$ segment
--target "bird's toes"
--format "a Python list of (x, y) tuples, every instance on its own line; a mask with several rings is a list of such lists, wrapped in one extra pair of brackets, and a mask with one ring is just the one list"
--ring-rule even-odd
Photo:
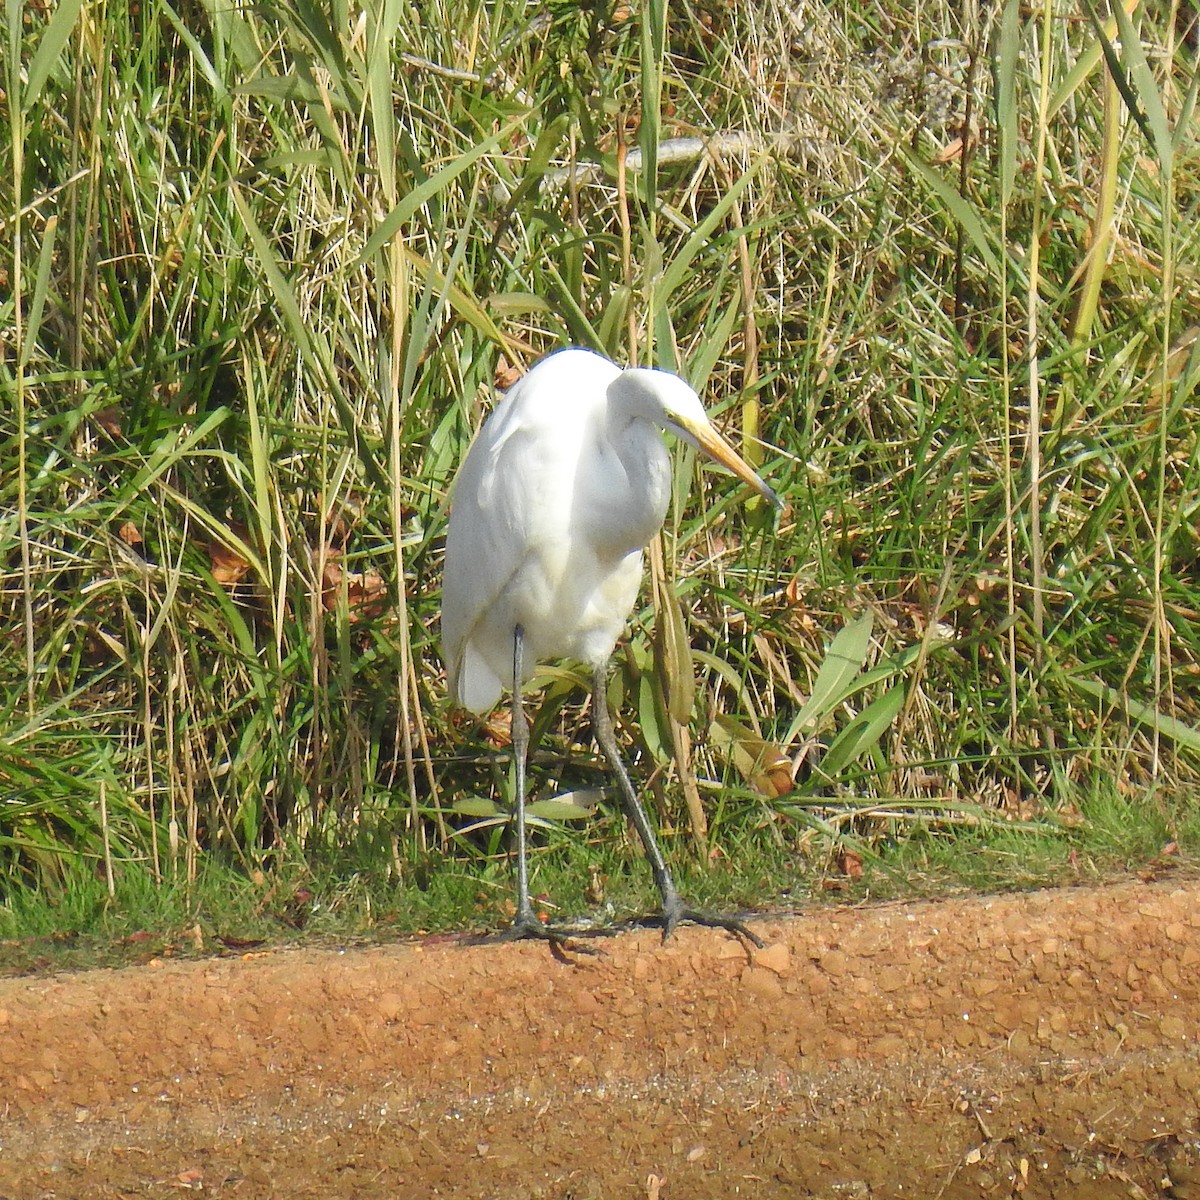
[(518, 917), (509, 928), (489, 939), (502, 942), (525, 940), (534, 940), (546, 942), (557, 952), (593, 955), (601, 954), (599, 948), (587, 945), (577, 940), (581, 935), (577, 932), (568, 931), (545, 925), (530, 913), (526, 918)]
[(761, 949), (764, 945), (763, 941), (739, 919), (733, 917), (707, 913), (688, 907), (680, 902), (675, 904), (664, 904), (662, 916), (662, 937), (664, 942), (669, 938), (679, 924), (694, 924), (702, 927), (723, 929)]

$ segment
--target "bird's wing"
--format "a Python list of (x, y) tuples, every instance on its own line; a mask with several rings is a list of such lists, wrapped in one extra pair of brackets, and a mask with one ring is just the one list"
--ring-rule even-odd
[(501, 664), (511, 660), (512, 646), (487, 645), (482, 620), (497, 604), (527, 558), (531, 524), (542, 508), (541, 480), (527, 459), (534, 440), (522, 432), (517, 395), (510, 394), (475, 438), (456, 480), (447, 535), (442, 602), (442, 638), (452, 697), (473, 711), (485, 711), (498, 701), (501, 690), (511, 682), (511, 669), (500, 671)]
[[(513, 626), (530, 596), (553, 586), (567, 566), (579, 516), (576, 503), (577, 476), (582, 448), (596, 416), (607, 403), (607, 387), (620, 372), (613, 363), (588, 351), (576, 348), (559, 351), (540, 361), (510, 389), (480, 430), (466, 457), (456, 481), (447, 536), (441, 632), (452, 696), (474, 711), (487, 711), (512, 680)], [(530, 641), (546, 630), (529, 629)]]

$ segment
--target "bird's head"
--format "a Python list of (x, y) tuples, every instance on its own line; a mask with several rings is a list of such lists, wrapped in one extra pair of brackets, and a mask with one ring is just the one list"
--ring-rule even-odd
[(614, 379), (608, 389), (609, 399), (620, 404), (632, 417), (644, 419), (681, 438), (705, 455), (729, 470), (758, 492), (778, 509), (782, 501), (712, 424), (696, 391), (680, 377), (669, 372), (651, 368), (628, 368)]

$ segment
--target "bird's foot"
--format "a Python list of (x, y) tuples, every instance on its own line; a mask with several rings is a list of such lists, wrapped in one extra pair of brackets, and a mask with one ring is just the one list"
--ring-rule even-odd
[(679, 924), (692, 924), (704, 927), (723, 929), (734, 934), (757, 948), (763, 948), (764, 942), (740, 920), (734, 917), (706, 913), (687, 906), (677, 894), (665, 899), (661, 916), (662, 940), (666, 942)]
[(539, 940), (549, 943), (554, 952), (565, 952), (585, 954), (600, 954), (598, 949), (578, 942), (579, 937), (610, 936), (613, 931), (600, 929), (582, 931), (558, 929), (544, 924), (530, 911), (518, 914), (509, 928), (487, 939), (500, 942), (524, 940)]

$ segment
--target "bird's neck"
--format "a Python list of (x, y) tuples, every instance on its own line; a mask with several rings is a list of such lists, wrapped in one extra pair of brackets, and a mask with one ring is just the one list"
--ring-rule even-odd
[(603, 525), (611, 540), (610, 552), (616, 555), (640, 550), (652, 539), (662, 525), (671, 491), (670, 457), (657, 427), (647, 420), (618, 413), (609, 415), (604, 469), (595, 473), (592, 496), (598, 525)]

